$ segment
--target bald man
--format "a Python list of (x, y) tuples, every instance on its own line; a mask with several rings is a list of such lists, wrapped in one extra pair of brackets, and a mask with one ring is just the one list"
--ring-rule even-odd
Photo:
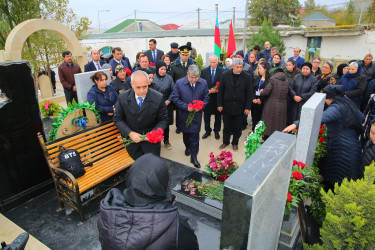
[(90, 52), (90, 56), (92, 60), (92, 61), (85, 65), (84, 66), (84, 72), (96, 71), (101, 69), (101, 67), (105, 62), (100, 60), (100, 52), (97, 50), (93, 50)]

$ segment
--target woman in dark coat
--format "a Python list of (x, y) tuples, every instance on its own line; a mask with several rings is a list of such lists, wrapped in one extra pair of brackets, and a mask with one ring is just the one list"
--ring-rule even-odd
[(349, 64), (344, 63), (340, 64), (337, 68), (337, 72), (332, 76), (335, 78), (336, 82), (336, 84), (340, 84), (341, 78), (343, 75), (347, 73), (349, 68), (348, 65)]
[(287, 100), (289, 83), (285, 74), (282, 69), (279, 68), (274, 71), (272, 76), (269, 79), (267, 86), (261, 91), (260, 96), (268, 97), (265, 101), (262, 117), (263, 122), (264, 121), (266, 129), (263, 133), (266, 139), (276, 131), (281, 131), (285, 128), (286, 124), (287, 114)]
[(275, 53), (272, 59), (272, 62), (271, 69), (277, 68), (281, 68), (282, 66), (282, 62), (281, 64), (282, 57), (280, 53)]
[[(167, 66), (165, 62), (160, 60), (159, 59), (156, 63), (156, 73), (154, 76), (154, 83), (159, 89), (159, 90), (163, 95), (164, 100), (168, 110), (169, 125), (173, 125), (173, 112), (172, 99), (172, 95), (174, 84), (173, 80), (171, 76), (167, 74)], [(164, 143), (168, 150), (169, 150), (173, 149), (169, 141), (169, 127), (168, 125), (164, 132)]]
[(343, 85), (345, 90), (345, 95), (351, 99), (357, 106), (359, 109), (362, 101), (362, 95), (366, 89), (367, 85), (367, 81), (365, 76), (361, 74), (361, 64), (356, 61), (354, 61), (349, 64), (349, 70), (346, 74), (342, 76), (340, 83), (340, 85)]
[[(321, 166), (321, 173), (324, 179), (325, 190), (332, 189), (335, 183), (341, 183), (344, 178), (356, 180), (360, 175), (361, 151), (361, 145), (359, 139), (359, 135), (362, 130), (362, 122), (364, 121), (364, 117), (353, 102), (348, 97), (344, 96), (344, 88), (340, 85), (331, 85), (324, 88), (322, 92), (326, 94), (326, 103), (328, 107), (323, 113), (322, 119), (321, 123), (326, 125), (327, 129), (327, 155)], [(293, 123), (282, 132), (289, 132), (296, 128), (298, 124), (298, 120)]]
[(101, 122), (109, 121), (113, 119), (114, 111), (118, 99), (118, 95), (114, 88), (108, 85), (107, 84), (107, 75), (101, 71), (97, 71), (91, 78), (95, 84), (89, 91), (87, 95), (87, 100), (90, 104), (95, 103), (95, 109), (99, 110), (100, 114)]
[(292, 124), (294, 120), (299, 120), (300, 114), (302, 107), (311, 96), (316, 92), (317, 84), (317, 80), (315, 76), (311, 73), (312, 65), (309, 61), (302, 64), (302, 73), (295, 76), (292, 82), (289, 86), (289, 95), (291, 100), (290, 103), (290, 108), (288, 111), (288, 124)]
[(286, 75), (287, 79), (289, 83), (290, 84), (295, 76), (300, 73), (301, 73), (300, 69), (296, 66), (296, 61), (292, 60), (294, 59), (290, 59), (286, 62), (286, 66), (283, 70)]
[(116, 188), (111, 189), (106, 196), (100, 203), (100, 212), (98, 221), (99, 239), (103, 249), (130, 249), (128, 250), (143, 249), (155, 250), (164, 249), (198, 249), (198, 243), (194, 232), (187, 222), (187, 218), (179, 215), (177, 207), (173, 203), (173, 199), (168, 193), (169, 174), (165, 163), (162, 159), (151, 154), (146, 154), (137, 159), (127, 174), (125, 185), (125, 190), (122, 192)]
[(318, 92), (322, 92), (322, 89), (327, 86), (331, 85), (336, 84), (336, 80), (335, 79), (332, 75), (333, 65), (333, 63), (329, 61), (328, 61), (322, 65), (322, 73), (316, 76), (318, 82), (317, 83), (317, 90)]
[(260, 90), (264, 89), (267, 85), (270, 77), (270, 67), (269, 63), (265, 62), (261, 62), (259, 63), (258, 64), (258, 74), (259, 74), (255, 79), (253, 83), (253, 102), (251, 107), (252, 125), (252, 131), (254, 131), (256, 125), (261, 119), (262, 121), (262, 116), (264, 105), (266, 98), (265, 96), (261, 96), (260, 94)]

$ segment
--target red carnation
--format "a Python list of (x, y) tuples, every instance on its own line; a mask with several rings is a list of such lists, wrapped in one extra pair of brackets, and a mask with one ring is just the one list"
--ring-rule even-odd
[(300, 169), (304, 169), (306, 166), (306, 164), (302, 162), (298, 162), (298, 166), (302, 168)]
[(189, 112), (188, 119), (186, 121), (186, 127), (189, 127), (193, 121), (195, 117), (196, 112), (197, 112), (203, 109), (204, 105), (204, 102), (200, 100), (193, 100), (193, 102), (188, 104), (188, 107), (194, 109), (193, 111)]
[(325, 127), (325, 125), (321, 125), (320, 128), (324, 129)]
[(296, 160), (293, 160), (293, 166), (298, 164)]
[(147, 134), (146, 136), (150, 143), (157, 143), (163, 140), (164, 138), (163, 133), (164, 135), (164, 133), (163, 129), (159, 128), (156, 131), (154, 130), (148, 133)]
[(287, 198), (287, 202), (291, 202), (292, 201), (292, 197), (290, 193), (288, 191)]
[(126, 68), (125, 71), (126, 71), (126, 75), (129, 76), (132, 74), (131, 70), (128, 68)]
[(298, 171), (294, 171), (292, 174), (292, 175), (295, 180), (299, 180), (303, 179), (303, 175), (299, 172)]
[(325, 139), (324, 137), (320, 137), (319, 140), (320, 143), (322, 143), (326, 140)]
[(320, 135), (324, 133), (324, 130), (322, 129), (320, 129), (319, 132)]

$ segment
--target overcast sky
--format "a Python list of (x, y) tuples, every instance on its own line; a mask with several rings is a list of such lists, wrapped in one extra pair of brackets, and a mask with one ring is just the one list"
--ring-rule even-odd
[[(134, 10), (137, 10), (137, 18), (144, 19), (148, 19), (160, 25), (171, 23), (181, 25), (198, 18), (197, 9), (201, 8), (201, 19), (215, 19), (215, 3), (219, 3), (219, 22), (232, 18), (233, 7), (236, 7), (236, 18), (244, 18), (245, 10), (245, 0), (228, 0), (224, 1), (212, 0), (195, 0), (181, 1), (159, 0), (155, 1), (137, 0), (128, 1), (124, 0), (106, 0), (102, 1), (94, 0), (70, 0), (69, 7), (73, 9), (76, 14), (80, 17), (84, 16), (89, 17), (92, 22), (91, 28), (98, 29), (98, 11), (103, 10), (110, 10), (107, 12), (100, 12), (100, 21), (101, 29), (105, 30), (110, 28), (125, 20), (134, 18)], [(315, 0), (316, 3), (336, 7), (344, 5), (348, 1), (342, 0)], [(304, 0), (300, 1), (302, 5)]]

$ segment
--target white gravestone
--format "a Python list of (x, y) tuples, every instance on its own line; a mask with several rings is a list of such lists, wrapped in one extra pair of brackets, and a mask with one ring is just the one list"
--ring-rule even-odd
[(39, 88), (41, 93), (41, 98), (44, 99), (45, 99), (53, 97), (53, 89), (52, 84), (48, 76), (43, 74), (42, 75), (38, 77)]
[[(77, 92), (78, 101), (82, 101), (83, 102), (87, 100), (87, 94), (88, 92), (95, 83), (90, 79), (91, 76), (97, 72), (98, 71), (90, 71), (92, 72), (88, 72), (76, 74), (74, 75)], [(106, 73), (108, 80), (108, 85), (110, 82), (110, 78), (111, 80), (109, 69), (105, 69), (103, 70), (99, 70), (105, 73)]]

